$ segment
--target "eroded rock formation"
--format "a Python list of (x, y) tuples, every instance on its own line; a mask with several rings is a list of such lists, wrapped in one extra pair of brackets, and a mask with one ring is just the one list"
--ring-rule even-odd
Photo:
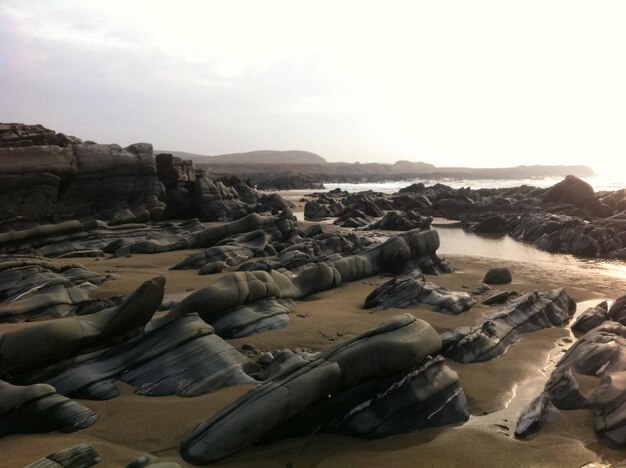
[(508, 347), (519, 339), (519, 334), (533, 331), (554, 326), (560, 326), (569, 321), (576, 308), (576, 303), (562, 288), (548, 292), (540, 293), (536, 291), (525, 294), (513, 300), (507, 305), (503, 306), (500, 311), (491, 316), (480, 325), (473, 327), (463, 327), (444, 332), (441, 336), (443, 344), (442, 354), (460, 362), (477, 362), (492, 359), (502, 354)]
[(408, 314), (395, 317), (372, 330), (317, 356), (287, 355), (282, 362), (276, 363), (269, 379), (226, 407), (212, 418), (196, 427), (180, 446), (183, 459), (195, 464), (205, 464), (224, 458), (260, 440), (307, 435), (314, 431), (332, 432), (370, 438), (461, 422), (468, 418), (466, 400), (455, 373), (446, 367), (440, 357), (431, 357), (439, 351), (441, 344), (437, 333), (426, 323)]

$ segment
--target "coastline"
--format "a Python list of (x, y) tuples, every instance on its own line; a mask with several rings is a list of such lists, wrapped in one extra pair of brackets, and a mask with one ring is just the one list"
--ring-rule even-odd
[[(623, 459), (624, 451), (613, 451), (602, 445), (594, 433), (591, 412), (581, 410), (564, 412), (559, 420), (528, 441), (520, 441), (512, 437), (516, 416), (503, 410), (508, 404), (511, 409), (519, 407), (517, 401), (535, 397), (525, 392), (525, 386), (546, 368), (548, 362), (559, 357), (552, 354), (555, 347), (566, 348), (571, 344), (563, 340), (570, 336), (568, 329), (551, 328), (524, 335), (502, 357), (481, 363), (462, 364), (447, 360), (450, 367), (457, 372), (468, 399), (471, 420), (462, 426), (433, 429), (368, 441), (347, 437), (317, 434), (305, 439), (295, 438), (246, 449), (220, 462), (214, 466), (410, 466), (427, 460), (431, 466), (510, 466), (513, 459), (516, 466), (551, 466), (578, 467), (591, 462), (603, 467)], [(228, 387), (197, 397), (143, 397), (134, 394), (131, 386), (118, 382), (122, 395), (110, 401), (79, 401), (99, 414), (101, 419), (92, 426), (74, 434), (46, 434), (14, 435), (0, 439), (0, 454), (14, 466), (29, 463), (54, 451), (82, 442), (90, 443), (104, 458), (103, 466), (121, 466), (142, 455), (157, 455), (162, 462), (171, 461), (187, 466), (178, 453), (178, 443), (192, 428), (250, 389), (250, 384)], [(444, 315), (423, 304), (408, 310), (393, 309), (372, 313), (361, 308), (364, 299), (371, 290), (389, 279), (385, 276), (376, 275), (319, 293), (297, 302), (287, 328), (227, 341), (240, 350), (243, 343), (252, 343), (261, 351), (300, 347), (319, 351), (356, 336), (398, 313), (409, 312), (429, 322), (440, 332), (451, 328), (476, 324), (494, 310), (481, 304), (461, 315)], [(135, 255), (125, 258), (80, 259), (85, 266), (99, 272), (114, 271), (119, 277), (102, 285), (94, 292), (94, 297), (107, 297), (113, 294), (128, 294), (143, 281), (161, 273), (167, 273), (166, 299), (174, 299), (215, 281), (221, 274), (200, 277), (195, 270), (169, 271), (169, 267), (194, 251), (180, 250), (157, 255)], [(518, 291), (547, 290), (563, 286), (577, 302), (611, 299), (623, 291), (624, 279), (608, 277), (591, 269), (585, 279), (556, 264), (549, 266), (526, 262), (497, 262), (511, 268), (514, 283), (493, 290), (505, 289)], [(494, 259), (448, 255), (448, 259), (456, 269), (455, 273), (429, 278), (441, 286), (460, 291), (472, 289), (482, 284), (482, 276), (494, 263)], [(74, 264), (76, 259), (58, 259), (59, 264)], [(290, 192), (298, 211), (302, 206)], [(500, 415), (496, 421), (484, 413)]]

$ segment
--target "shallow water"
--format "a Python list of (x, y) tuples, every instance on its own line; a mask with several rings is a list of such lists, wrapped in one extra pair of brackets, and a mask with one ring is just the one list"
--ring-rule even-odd
[(463, 255), (513, 261), (530, 262), (541, 264), (560, 265), (567, 268), (579, 268), (589, 270), (605, 275), (626, 280), (626, 262), (618, 260), (607, 260), (578, 258), (568, 254), (554, 254), (538, 250), (532, 245), (517, 241), (506, 235), (494, 236), (480, 235), (465, 231), (458, 227), (448, 227), (439, 224), (436, 228), (439, 234), (441, 245), (437, 254), (446, 255)]

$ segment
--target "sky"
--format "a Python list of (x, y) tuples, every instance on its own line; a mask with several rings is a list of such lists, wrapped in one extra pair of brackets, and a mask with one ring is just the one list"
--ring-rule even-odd
[(0, 0), (0, 121), (34, 123), (102, 143), (150, 142), (157, 148), (213, 155), (262, 149), (314, 151), (330, 161), (391, 162), (401, 159), (430, 162), (439, 166), (498, 167), (525, 164), (585, 164), (602, 173), (620, 171), (626, 173), (626, 1), (612, 1), (376, 1), (185, 1), (26, 1)]

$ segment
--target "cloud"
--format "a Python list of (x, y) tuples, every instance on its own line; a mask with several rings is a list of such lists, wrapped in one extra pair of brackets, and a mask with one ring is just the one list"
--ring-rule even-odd
[(157, 147), (215, 154), (264, 148), (312, 150), (331, 160), (425, 159), (440, 165), (490, 166), (541, 163), (583, 163), (607, 166), (626, 152), (626, 143), (621, 135), (626, 121), (626, 65), (621, 58), (626, 37), (626, 3), (609, 1), (594, 5), (577, 1), (532, 2), (396, 2), (190, 1), (168, 2), (131, 0), (102, 2), (5, 0), (0, 7), (0, 120), (38, 122), (62, 131), (103, 142), (152, 141)]

